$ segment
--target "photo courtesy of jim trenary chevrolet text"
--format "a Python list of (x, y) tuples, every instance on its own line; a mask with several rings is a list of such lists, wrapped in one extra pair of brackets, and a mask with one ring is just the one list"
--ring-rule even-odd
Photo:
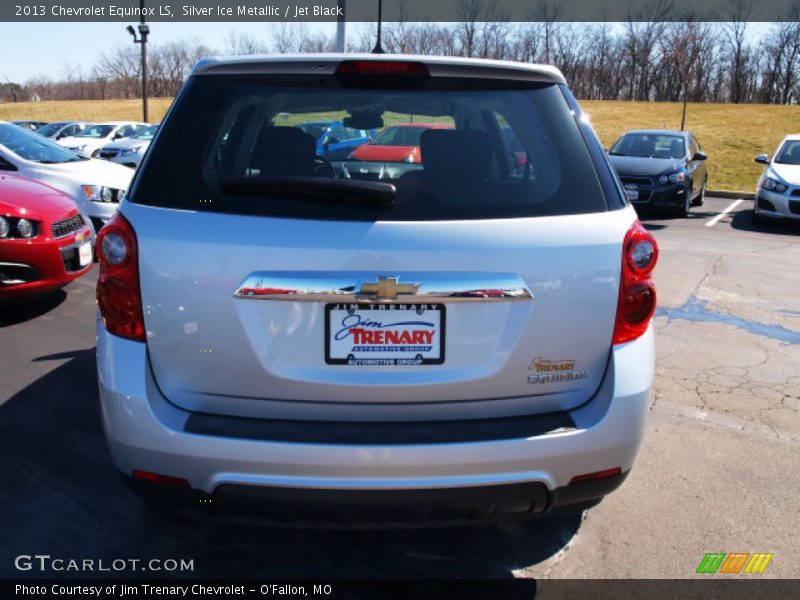
[(16, 0), (0, 4), (0, 541), (0, 598), (621, 598), (779, 598), (799, 596), (800, 348), (800, 0), (198, 0)]

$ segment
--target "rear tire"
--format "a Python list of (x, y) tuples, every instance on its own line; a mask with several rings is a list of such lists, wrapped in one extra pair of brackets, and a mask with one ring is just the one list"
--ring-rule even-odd
[(692, 206), (703, 206), (704, 202), (705, 195), (707, 182), (707, 179), (705, 179), (701, 188), (700, 192), (697, 196), (692, 203)]

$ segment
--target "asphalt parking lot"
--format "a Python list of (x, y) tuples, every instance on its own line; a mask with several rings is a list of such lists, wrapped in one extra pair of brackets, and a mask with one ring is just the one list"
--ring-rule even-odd
[(624, 486), (583, 516), (490, 528), (353, 532), (279, 530), (180, 520), (152, 512), (118, 480), (104, 445), (97, 399), (94, 357), (94, 272), (53, 297), (24, 308), (0, 308), (0, 493), (3, 509), (0, 513), (0, 577), (30, 576), (15, 569), (14, 558), (21, 554), (44, 554), (65, 558), (164, 558), (194, 559), (194, 573), (124, 573), (130, 575), (347, 578), (354, 577), (440, 578), (463, 577), (608, 577), (691, 578), (706, 552), (769, 552), (775, 555), (762, 577), (800, 577), (800, 544), (796, 532), (800, 509), (797, 480), (800, 464), (800, 225), (752, 226), (749, 200), (717, 219), (733, 200), (709, 198), (686, 220), (648, 214), (642, 219), (660, 243), (661, 255), (655, 276), (659, 294), (655, 391), (647, 435), (639, 459)]

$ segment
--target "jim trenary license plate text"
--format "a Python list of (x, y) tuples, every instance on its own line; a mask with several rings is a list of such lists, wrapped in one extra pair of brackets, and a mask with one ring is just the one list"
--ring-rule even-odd
[(326, 364), (333, 364), (359, 366), (407, 366), (439, 364), (444, 363), (445, 337), (445, 306), (441, 304), (367, 304), (335, 303), (326, 305)]

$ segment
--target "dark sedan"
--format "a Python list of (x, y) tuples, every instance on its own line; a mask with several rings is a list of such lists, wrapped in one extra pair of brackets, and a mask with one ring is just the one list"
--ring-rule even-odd
[(628, 198), (636, 207), (665, 207), (674, 209), (680, 216), (687, 217), (691, 207), (703, 205), (708, 174), (706, 165), (707, 155), (703, 152), (694, 136), (688, 132), (661, 130), (636, 130), (628, 132), (616, 141), (609, 151), (610, 159), (619, 177)]

